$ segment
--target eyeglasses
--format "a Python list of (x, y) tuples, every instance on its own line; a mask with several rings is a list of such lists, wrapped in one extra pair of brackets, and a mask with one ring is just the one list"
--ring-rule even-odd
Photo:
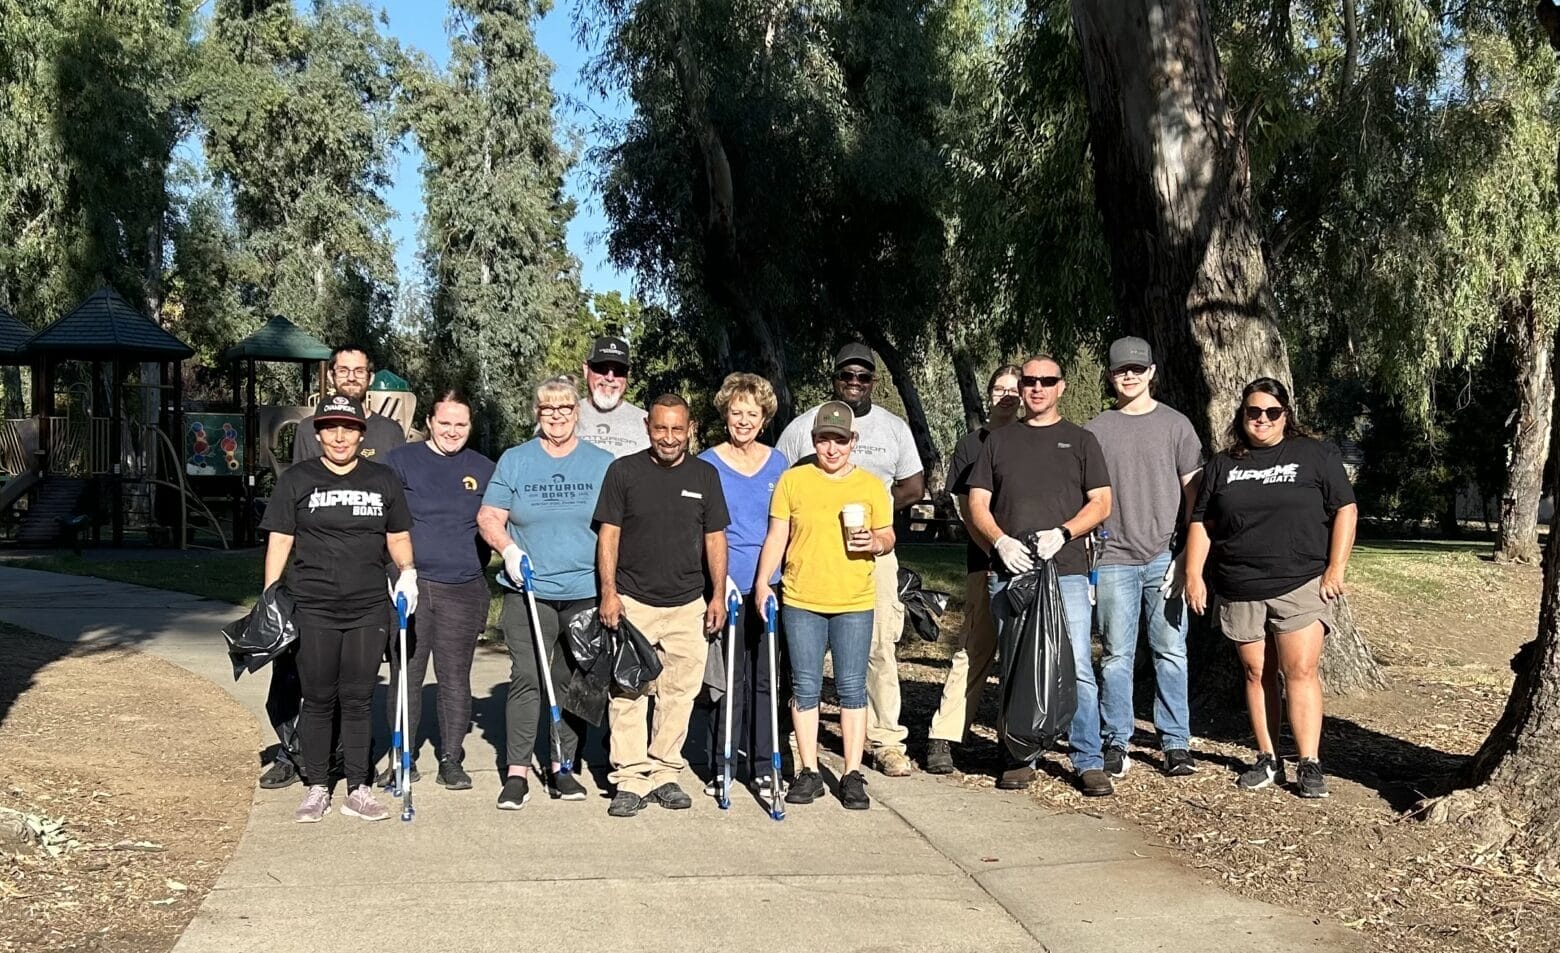
[(1000, 400), (1009, 397), (1019, 396), (1019, 390), (1010, 388), (993, 388), (990, 393), (993, 400)]
[(1049, 389), (1058, 385), (1063, 379), (1059, 376), (1036, 376), (1026, 375), (1021, 377), (1019, 381), (1021, 389), (1028, 389), (1037, 387)]
[(835, 380), (841, 383), (848, 384), (853, 383), (863, 385), (872, 384), (875, 380), (875, 374), (868, 372), (860, 372), (840, 371), (835, 375)]
[(603, 377), (607, 377), (619, 379), (626, 379), (629, 375), (628, 369), (620, 365), (605, 363), (594, 363), (588, 365), (591, 372)]
[(577, 405), (573, 404), (565, 405), (538, 405), (537, 410), (538, 416), (551, 416), (566, 417), (572, 414), (576, 409)]
[(1277, 421), (1284, 415), (1284, 408), (1280, 406), (1265, 407), (1245, 406), (1244, 413), (1246, 420), (1254, 422), (1266, 415), (1267, 421)]
[(338, 365), (332, 368), (333, 373), (337, 378), (356, 379), (367, 379), (369, 375), (369, 371), (368, 367), (350, 368)]
[(1142, 365), (1127, 365), (1115, 369), (1110, 372), (1112, 376), (1123, 376), (1129, 374), (1135, 376), (1142, 376), (1147, 373), (1149, 367)]

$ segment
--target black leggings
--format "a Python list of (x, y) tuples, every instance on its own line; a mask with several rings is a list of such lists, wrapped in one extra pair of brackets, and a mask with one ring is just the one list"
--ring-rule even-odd
[[(408, 634), (408, 747), (416, 760), (421, 738), (422, 688), (431, 656), (437, 680), (437, 709), (439, 724), (439, 757), (459, 762), (464, 758), (463, 742), (470, 728), (472, 704), (471, 671), (477, 641), (486, 626), (489, 592), (485, 579), (479, 578), (465, 583), (449, 584), (419, 579), (417, 612), (409, 619)], [(392, 696), (385, 710), (393, 732), (399, 671), (399, 640), (392, 634), (390, 681)]]
[(339, 706), (341, 744), (348, 790), (370, 782), (371, 704), (389, 634), (388, 625), (384, 621), (342, 629), (323, 618), (300, 611), (294, 615), (299, 632), (298, 667), (304, 699), (299, 720), (299, 734), (303, 750), (304, 774), (311, 784), (326, 783), (332, 747), (332, 722)]

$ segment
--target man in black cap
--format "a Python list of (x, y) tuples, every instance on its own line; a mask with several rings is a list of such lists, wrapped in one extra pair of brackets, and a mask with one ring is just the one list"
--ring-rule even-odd
[[(872, 405), (876, 366), (874, 354), (865, 344), (850, 342), (835, 355), (834, 396), (852, 409), (857, 441), (851, 460), (888, 485), (896, 512), (923, 498), (925, 491), (924, 471), (908, 423), (888, 410)], [(903, 631), (904, 610), (898, 596), (898, 559), (892, 552), (875, 560), (874, 573), (877, 588), (872, 646), (868, 672), (868, 743), (876, 766), (885, 776), (896, 777), (910, 775), (912, 768), (904, 747), (908, 732), (900, 723), (901, 699), (895, 647)], [(783, 433), (776, 447), (793, 464), (812, 452), (811, 428), (819, 408), (815, 406), (798, 415)]]
[[(349, 344), (337, 347), (330, 356), (328, 374), (334, 393), (348, 397), (366, 406), (366, 393), (374, 370), (367, 354), (361, 347)], [(377, 413), (367, 415), (366, 429), (359, 456), (380, 463), (389, 451), (405, 444), (405, 435), (400, 425), (389, 418)], [(314, 430), (311, 417), (300, 421), (294, 438), (292, 462), (296, 464), (308, 459), (319, 458), (322, 454), (321, 444)]]
[(620, 337), (604, 336), (595, 339), (583, 368), (588, 398), (579, 404), (577, 434), (580, 439), (606, 450), (619, 458), (647, 449), (650, 445), (646, 430), (646, 414), (644, 410), (623, 400), (630, 371), (630, 352), (627, 342)]

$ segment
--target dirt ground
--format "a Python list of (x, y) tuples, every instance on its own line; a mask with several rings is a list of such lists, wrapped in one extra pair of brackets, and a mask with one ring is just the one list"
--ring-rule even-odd
[[(1360, 931), (1377, 951), (1560, 951), (1560, 885), (1533, 877), (1519, 853), (1480, 857), (1461, 830), (1419, 823), (1414, 805), (1438, 789), (1477, 748), (1501, 713), (1512, 681), (1509, 658), (1535, 631), (1540, 576), (1535, 568), (1504, 567), (1462, 552), (1441, 556), (1375, 551), (1350, 593), (1356, 619), (1386, 670), (1391, 689), (1360, 698), (1328, 698), (1322, 752), (1333, 796), (1310, 802), (1278, 789), (1247, 793), (1234, 788), (1235, 773), (1254, 757), (1243, 707), (1216, 719), (1194, 710), (1195, 751), (1202, 769), (1192, 778), (1164, 778), (1142, 693), (1132, 769), (1111, 799), (1085, 800), (1066, 781), (1064, 756), (1052, 755), (1031, 794), (1047, 806), (1124, 817), (1179, 853), (1184, 861), (1239, 894), (1288, 906)], [(947, 643), (913, 646), (901, 656), (907, 721), (913, 737), (923, 738), (946, 670)], [(996, 692), (993, 681), (970, 743), (955, 748), (963, 784), (988, 788), (997, 751), (993, 724)], [(1293, 777), (1295, 751), (1287, 734), (1281, 748)]]
[(243, 831), (253, 791), (254, 754), (261, 742), (253, 718), (219, 688), (168, 663), (126, 650), (80, 650), (0, 625), (0, 804), (0, 829), (15, 832), (20, 824), (42, 837), (29, 848), (14, 849), (14, 842), (0, 837), (0, 951), (80, 950), (137, 953), (170, 949), (231, 856)]

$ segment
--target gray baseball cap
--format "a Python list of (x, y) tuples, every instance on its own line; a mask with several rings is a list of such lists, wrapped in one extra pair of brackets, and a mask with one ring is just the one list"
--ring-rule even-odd
[(1154, 364), (1151, 348), (1147, 341), (1141, 338), (1129, 336), (1117, 339), (1110, 346), (1108, 356), (1108, 370), (1115, 371), (1122, 367), (1133, 365), (1150, 366)]

